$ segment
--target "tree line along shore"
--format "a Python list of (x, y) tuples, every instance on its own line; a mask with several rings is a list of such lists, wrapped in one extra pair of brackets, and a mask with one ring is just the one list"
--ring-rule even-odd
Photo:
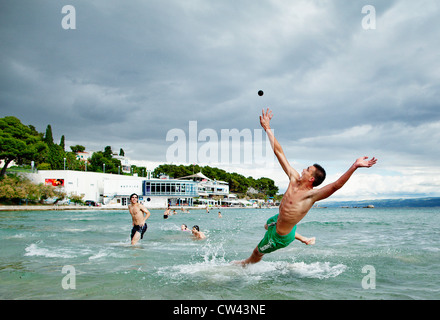
[[(0, 172), (0, 204), (9, 205), (15, 205), (23, 203), (30, 204), (43, 204), (46, 199), (53, 198), (61, 200), (67, 197), (75, 204), (85, 204), (79, 196), (64, 194), (60, 189), (40, 184), (36, 185), (30, 182), (22, 173), (28, 172), (32, 170), (64, 170), (102, 172), (105, 164), (105, 173), (120, 174), (121, 161), (114, 156), (118, 155), (113, 152), (111, 146), (106, 146), (103, 151), (94, 152), (88, 161), (80, 160), (77, 156), (77, 152), (83, 152), (86, 148), (80, 145), (70, 146), (70, 151), (65, 150), (65, 136), (62, 135), (59, 143), (54, 142), (51, 124), (47, 126), (45, 133), (38, 132), (33, 125), (24, 125), (18, 118), (11, 116), (0, 118), (0, 160), (2, 164)], [(196, 172), (200, 172), (214, 180), (224, 181), (229, 184), (230, 192), (237, 194), (238, 198), (252, 197), (258, 199), (265, 199), (272, 198), (278, 201), (282, 196), (277, 194), (279, 190), (272, 179), (264, 177), (256, 179), (236, 173), (229, 173), (222, 169), (208, 166), (163, 164), (155, 168), (151, 173), (151, 177), (157, 178), (161, 175), (167, 175), (173, 178), (177, 178), (190, 175)], [(132, 166), (131, 175), (145, 176), (147, 171), (145, 167)], [(126, 152), (121, 148), (118, 156), (124, 156)], [(8, 167), (13, 162), (14, 166)]]

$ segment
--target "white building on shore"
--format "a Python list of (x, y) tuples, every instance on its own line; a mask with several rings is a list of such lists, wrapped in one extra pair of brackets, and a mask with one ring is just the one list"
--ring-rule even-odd
[(199, 204), (207, 206), (213, 206), (232, 205), (236, 203), (239, 204), (236, 200), (236, 194), (229, 194), (229, 185), (227, 182), (218, 180), (213, 180), (204, 175), (202, 172), (200, 172), (195, 174), (179, 178), (177, 180), (189, 180), (197, 182), (198, 186), (198, 192), (199, 198), (196, 200)]
[(83, 200), (108, 206), (115, 207), (126, 207), (129, 202), (129, 196), (133, 193), (139, 194), (139, 201), (144, 204), (147, 208), (164, 208), (169, 205), (176, 206), (193, 206), (194, 202), (194, 198), (199, 196), (197, 182), (185, 180), (167, 179), (155, 179), (133, 176), (109, 174), (66, 170), (41, 170), (36, 173), (30, 173), (26, 174), (33, 182), (38, 183), (49, 184), (58, 187), (68, 195), (83, 195)]

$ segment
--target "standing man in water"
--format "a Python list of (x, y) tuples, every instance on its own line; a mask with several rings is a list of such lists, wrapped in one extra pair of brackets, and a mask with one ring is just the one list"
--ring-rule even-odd
[(315, 239), (311, 239), (305, 238), (296, 233), (297, 224), (308, 212), (315, 202), (325, 199), (341, 188), (358, 168), (364, 167), (368, 168), (374, 165), (378, 161), (374, 157), (370, 160), (366, 157), (362, 157), (356, 160), (354, 164), (336, 181), (320, 189), (313, 189), (322, 183), (326, 176), (325, 170), (319, 165), (315, 164), (303, 170), (301, 175), (291, 166), (286, 157), (281, 146), (275, 137), (270, 127), (270, 121), (273, 116), (272, 111), (268, 108), (266, 112), (263, 111), (260, 117), (260, 124), (266, 132), (274, 152), (281, 166), (289, 178), (290, 181), (279, 208), (279, 213), (268, 220), (265, 226), (267, 231), (263, 239), (254, 250), (249, 258), (235, 263), (243, 265), (243, 266), (259, 262), (265, 254), (269, 253), (288, 246), (295, 238), (307, 244), (313, 244)]
[[(130, 197), (130, 203), (128, 207), (131, 215), (132, 216), (133, 226), (131, 233), (131, 243), (132, 245), (136, 244), (139, 240), (143, 238), (144, 233), (146, 232), (147, 228), (146, 220), (150, 217), (150, 213), (146, 207), (138, 202), (138, 195), (134, 192)], [(143, 216), (145, 212), (145, 217)]]

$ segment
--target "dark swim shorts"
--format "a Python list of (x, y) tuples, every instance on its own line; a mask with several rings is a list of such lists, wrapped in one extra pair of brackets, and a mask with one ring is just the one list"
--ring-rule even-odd
[(131, 238), (132, 240), (136, 232), (139, 232), (141, 235), (141, 239), (143, 239), (143, 236), (144, 234), (147, 230), (147, 225), (146, 222), (143, 226), (137, 225), (133, 226), (131, 233)]
[(278, 218), (278, 214), (267, 220), (268, 229), (262, 241), (257, 246), (260, 253), (266, 254), (282, 248), (286, 247), (295, 240), (296, 224), (293, 228), (291, 232), (287, 235), (281, 236), (276, 231), (276, 223)]

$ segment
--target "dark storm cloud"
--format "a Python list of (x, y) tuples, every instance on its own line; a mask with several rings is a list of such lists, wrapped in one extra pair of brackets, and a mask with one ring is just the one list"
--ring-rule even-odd
[[(327, 159), (331, 161), (373, 152), (385, 159), (385, 168), (391, 168), (397, 157), (410, 159), (407, 169), (424, 166), (440, 155), (431, 145), (438, 145), (440, 78), (438, 2), (430, 0), (414, 2), (404, 0), (367, 2), (376, 9), (376, 30), (364, 30), (361, 23), (365, 15), (360, 11), (367, 3), (360, 1), (286, 1), (279, 0), (255, 1), (168, 0), (164, 1), (69, 1), (76, 9), (76, 30), (64, 30), (61, 26), (63, 3), (55, 1), (23, 1), (2, 0), (0, 14), (0, 116), (13, 115), (43, 132), (48, 123), (52, 125), (55, 136), (64, 134), (69, 144), (85, 144), (90, 149), (103, 149), (107, 144), (133, 151), (128, 157), (163, 162), (169, 143), (164, 140), (169, 129), (178, 128), (188, 132), (188, 121), (198, 121), (198, 129), (211, 128), (220, 134), (221, 129), (259, 128), (258, 117), (263, 107), (271, 107), (274, 111), (273, 125), (289, 159)], [(256, 96), (259, 89), (266, 91), (263, 97)]]

